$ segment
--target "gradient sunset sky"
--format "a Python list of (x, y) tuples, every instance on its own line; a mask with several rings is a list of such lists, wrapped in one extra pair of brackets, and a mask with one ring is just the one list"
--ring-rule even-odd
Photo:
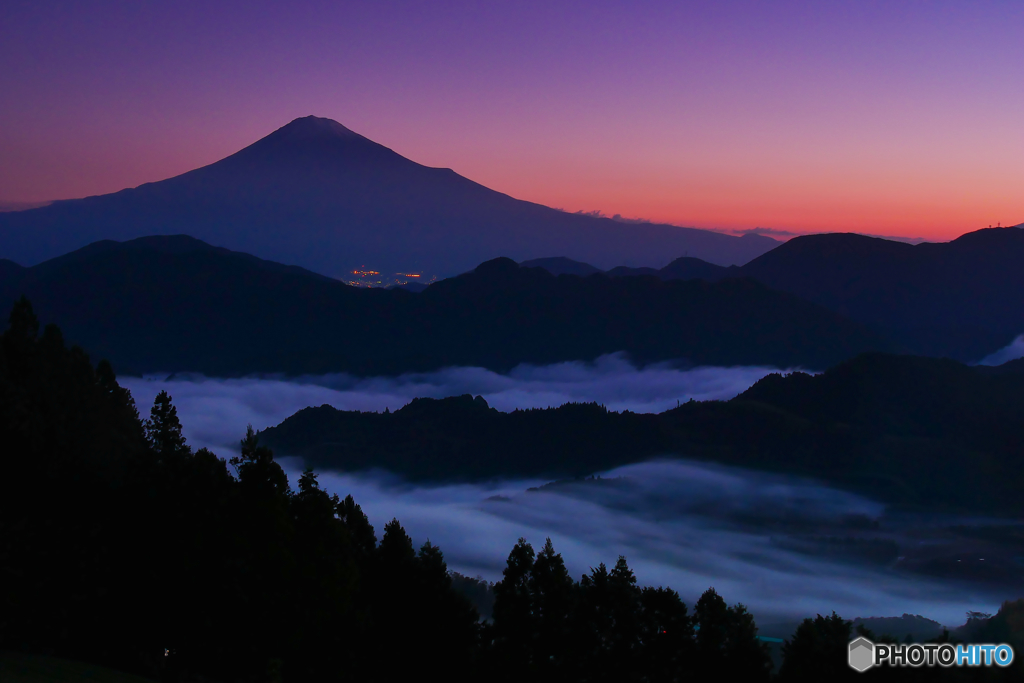
[(420, 163), (449, 168), (499, 191), (566, 210), (593, 210), (690, 226), (735, 230), (759, 227), (792, 232), (848, 231), (945, 239), (989, 225), (1024, 222), (1024, 2), (906, 0), (831, 2), (281, 2), (62, 2), (5, 0), (0, 7), (0, 201), (36, 201), (106, 193), (175, 175), (224, 157), (301, 115), (328, 116)]

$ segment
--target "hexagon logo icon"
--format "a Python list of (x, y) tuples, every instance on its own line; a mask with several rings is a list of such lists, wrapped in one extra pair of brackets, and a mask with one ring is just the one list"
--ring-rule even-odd
[(872, 667), (874, 663), (874, 643), (863, 637), (860, 637), (849, 643), (848, 658), (848, 662), (851, 668), (859, 672), (863, 672)]

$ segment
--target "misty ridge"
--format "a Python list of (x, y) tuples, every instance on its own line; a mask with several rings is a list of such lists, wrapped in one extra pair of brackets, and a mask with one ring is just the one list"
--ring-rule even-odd
[(413, 373), (391, 377), (359, 377), (341, 374), (293, 377), (275, 375), (227, 379), (181, 373), (118, 378), (121, 385), (129, 389), (139, 405), (149, 405), (160, 391), (168, 391), (183, 417), (185, 433), (191, 444), (209, 449), (228, 459), (237, 452), (237, 430), (248, 423), (260, 430), (277, 425), (303, 408), (327, 404), (340, 410), (373, 411), (396, 410), (418, 398), (443, 398), (468, 394), (482, 396), (490, 406), (506, 413), (517, 409), (557, 407), (566, 403), (596, 401), (612, 410), (645, 413), (661, 412), (675, 406), (681, 401), (730, 399), (748, 388), (755, 381), (779, 369), (768, 367), (701, 367), (681, 370), (668, 364), (654, 364), (638, 368), (621, 354), (611, 354), (587, 363), (577, 361), (544, 366), (519, 365), (505, 375), (484, 368), (455, 367), (429, 373)]
[(965, 365), (949, 360), (867, 353), (814, 376), (800, 372), (767, 374), (730, 401), (685, 401), (660, 413), (616, 412), (595, 402), (570, 402), (554, 408), (497, 411), (480, 394), (440, 399), (419, 398), (394, 411), (339, 410), (329, 405), (305, 408), (260, 434), (280, 455), (297, 456), (318, 468), (355, 472), (378, 468), (420, 481), (469, 481), (505, 477), (576, 477), (668, 454), (745, 467), (810, 476), (908, 510), (948, 510), (1012, 516), (1020, 515), (1018, 458), (1024, 439), (1024, 377), (1020, 359), (997, 367)]

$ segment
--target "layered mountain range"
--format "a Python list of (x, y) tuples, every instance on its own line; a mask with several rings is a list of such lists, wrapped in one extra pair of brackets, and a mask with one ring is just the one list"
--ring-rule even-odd
[[(661, 269), (618, 267), (603, 273), (609, 276), (651, 276), (666, 280), (700, 280), (715, 282), (737, 277), (751, 278), (775, 290), (791, 293), (868, 326), (908, 351), (929, 356), (947, 356), (965, 361), (975, 361), (1010, 343), (1024, 328), (1024, 232), (1019, 227), (985, 229), (968, 233), (948, 243), (911, 244), (853, 234), (825, 234), (796, 237), (740, 267), (722, 267), (693, 257), (679, 258)], [(524, 266), (543, 268), (553, 273), (591, 274), (602, 272), (592, 265), (565, 258), (544, 258), (523, 262)]]
[(192, 371), (221, 376), (267, 373), (303, 374), (345, 372), (363, 375), (426, 371), (448, 366), (480, 366), (504, 372), (521, 363), (543, 364), (592, 359), (607, 353), (625, 352), (639, 363), (674, 361), (695, 364), (823, 368), (860, 352), (895, 348), (880, 335), (822, 307), (745, 278), (716, 282), (556, 275), (503, 258), (485, 262), (471, 272), (430, 285), (423, 293), (354, 287), (307, 270), (216, 247), (187, 236), (156, 236), (124, 242), (104, 241), (29, 268), (0, 260), (0, 300), (12, 304), (20, 295), (28, 296), (42, 322), (59, 324), (69, 343), (79, 344), (95, 358), (108, 358), (120, 373)]
[(607, 218), (571, 213), (516, 199), (480, 185), (448, 169), (425, 167), (326, 118), (301, 117), (225, 159), (179, 176), (106, 195), (54, 202), (31, 210), (0, 213), (0, 257), (31, 266), (103, 239), (122, 241), (150, 235), (188, 234), (206, 242), (340, 278), (352, 269), (364, 266), (382, 272), (419, 272), (443, 277), (465, 272), (485, 260), (505, 256), (520, 260), (556, 253), (608, 267), (666, 265), (672, 258), (688, 254), (725, 266), (745, 263), (779, 244), (770, 238), (754, 235), (738, 237), (697, 229), (646, 223), (623, 223)]
[[(851, 234), (806, 235), (782, 244), (754, 235), (738, 238), (713, 232), (566, 213), (497, 193), (449, 170), (419, 165), (327, 118), (300, 118), (222, 161), (170, 179), (107, 195), (0, 213), (0, 293), (7, 301), (26, 293), (78, 343), (133, 370), (191, 370), (217, 373), (350, 371), (395, 372), (469, 363), (500, 369), (519, 363), (587, 359), (604, 352), (626, 351), (639, 361), (678, 360), (695, 363), (766, 363), (821, 368), (863, 350), (893, 350), (974, 362), (1010, 343), (1024, 328), (1024, 232), (1018, 228), (979, 230), (947, 243), (914, 245)], [(362, 265), (382, 271), (418, 271), (441, 275), (465, 274), (426, 288), (420, 300), (403, 293), (356, 293), (341, 287), (340, 278)], [(254, 319), (279, 329), (264, 338), (238, 342)], [(529, 274), (538, 267), (558, 277)]]

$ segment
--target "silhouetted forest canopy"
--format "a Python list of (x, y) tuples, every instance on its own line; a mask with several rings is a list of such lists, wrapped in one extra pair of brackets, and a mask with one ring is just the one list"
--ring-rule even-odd
[[(385, 524), (380, 537), (354, 499), (323, 491), (313, 470), (303, 472), (294, 490), (272, 452), (249, 427), (230, 463), (186, 443), (171, 397), (162, 392), (142, 420), (129, 392), (118, 385), (110, 363), (92, 364), (81, 348), (67, 347), (57, 326), (40, 327), (27, 299), (15, 305), (0, 343), (0, 570), (0, 649), (97, 663), (162, 681), (291, 682), (344, 680), (397, 681), (427, 678), (460, 681), (597, 681), (768, 680), (772, 664), (750, 613), (709, 589), (689, 609), (671, 588), (640, 587), (624, 557), (573, 580), (549, 540), (538, 552), (522, 538), (511, 550), (501, 580), (493, 586), (493, 619), (485, 622), (454, 584), (441, 549), (427, 541), (417, 549), (397, 519)], [(806, 680), (850, 676), (844, 659), (834, 656), (849, 633), (850, 623), (834, 617), (805, 622), (786, 646), (781, 679)], [(983, 625), (999, 639), (1020, 643), (1022, 605), (1013, 603)], [(914, 672), (956, 678), (963, 672)]]
[(518, 410), (505, 414), (489, 407), (482, 397), (465, 396), (442, 399), (418, 399), (391, 413), (340, 411), (328, 405), (303, 409), (276, 426), (263, 431), (261, 437), (281, 454), (299, 456), (315, 467), (348, 472), (380, 468), (417, 480), (476, 480), (505, 477), (578, 477), (658, 456), (676, 456), (813, 477), (906, 509), (957, 510), (1012, 516), (1024, 513), (1024, 474), (1019, 463), (1024, 447), (1024, 373), (1018, 360), (996, 368), (966, 366), (950, 360), (866, 353), (814, 376), (799, 372), (769, 375), (731, 401), (692, 401), (658, 415), (610, 411), (600, 405), (571, 403), (557, 408)]

